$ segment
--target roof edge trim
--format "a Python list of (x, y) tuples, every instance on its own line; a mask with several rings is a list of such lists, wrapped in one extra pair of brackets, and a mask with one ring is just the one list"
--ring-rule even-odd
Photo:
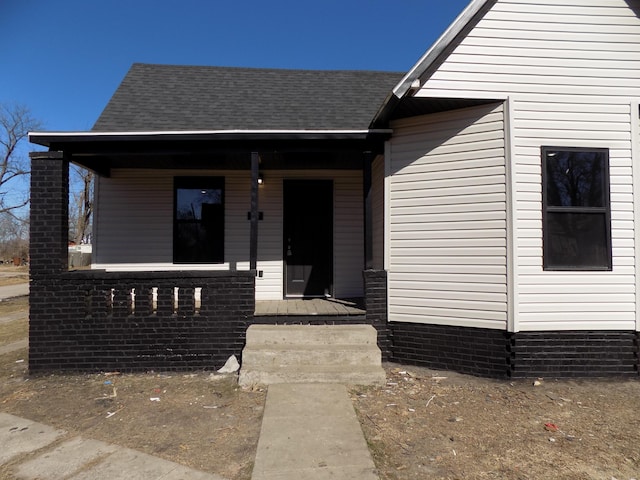
[(402, 98), (411, 88), (413, 82), (421, 77), (425, 72), (431, 66), (438, 60), (478, 14), (483, 12), (497, 2), (497, 0), (472, 0), (470, 4), (466, 7), (454, 21), (409, 71), (391, 92), (398, 98)]

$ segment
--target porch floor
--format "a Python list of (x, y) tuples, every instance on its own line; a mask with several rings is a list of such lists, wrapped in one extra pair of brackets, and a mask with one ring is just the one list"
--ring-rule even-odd
[(366, 315), (363, 298), (338, 299), (330, 298), (312, 298), (310, 299), (259, 300), (256, 301), (255, 316), (306, 316), (311, 315), (334, 316)]

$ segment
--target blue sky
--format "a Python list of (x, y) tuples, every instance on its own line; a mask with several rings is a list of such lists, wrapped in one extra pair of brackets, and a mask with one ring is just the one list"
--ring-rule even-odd
[(408, 71), (422, 55), (466, 6), (470, 0), (323, 0), (319, 1), (265, 0), (261, 1), (183, 0), (179, 2), (160, 0), (0, 0), (0, 102), (15, 102), (27, 105), (46, 131), (80, 131), (89, 130), (132, 63), (137, 62), (173, 64), (315, 69), (351, 69)]

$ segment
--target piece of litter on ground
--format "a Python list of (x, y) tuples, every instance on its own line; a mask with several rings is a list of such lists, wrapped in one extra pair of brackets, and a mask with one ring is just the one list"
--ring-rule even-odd
[(106, 418), (109, 418), (113, 416), (123, 409), (124, 407), (121, 408), (113, 412), (107, 412)]
[(235, 355), (231, 355), (226, 362), (224, 366), (217, 370), (220, 373), (233, 373), (238, 371), (240, 367), (240, 366)]
[(398, 405), (394, 403), (390, 403), (385, 406), (388, 407), (396, 406)]
[(416, 410), (412, 408), (408, 408), (408, 411), (411, 412), (415, 412)]
[(24, 359), (20, 359), (16, 361), (14, 362), (16, 363), (23, 363), (24, 361)]
[(558, 426), (556, 424), (552, 423), (545, 423), (544, 428), (548, 431), (555, 432), (559, 430)]
[(111, 385), (112, 383), (112, 381), (110, 380), (106, 380), (108, 381), (104, 381), (104, 385)]
[(160, 402), (160, 398), (158, 397), (150, 397), (150, 401), (155, 402)]
[(219, 407), (217, 406), (203, 406), (203, 408), (208, 409), (216, 409)]
[(110, 395), (103, 395), (103, 397), (100, 397), (93, 399), (97, 401), (101, 400), (112, 399), (117, 397), (117, 390), (115, 386), (113, 388), (113, 393)]

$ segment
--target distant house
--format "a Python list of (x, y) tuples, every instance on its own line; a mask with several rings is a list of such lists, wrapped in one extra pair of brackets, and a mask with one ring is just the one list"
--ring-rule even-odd
[[(187, 368), (220, 366), (230, 354), (241, 355), (246, 327), (256, 322), (371, 323), (377, 328), (384, 357), (392, 360), (489, 376), (575, 376), (638, 375), (637, 225), (640, 97), (640, 2), (628, 0), (574, 1), (475, 0), (406, 75), (384, 72), (279, 70), (134, 64), (91, 131), (31, 133), (31, 142), (49, 147), (49, 152), (32, 154), (30, 369)], [(69, 161), (97, 172), (92, 271), (67, 272), (66, 217)], [(361, 315), (264, 317), (256, 314), (256, 302), (309, 298), (364, 299)]]

